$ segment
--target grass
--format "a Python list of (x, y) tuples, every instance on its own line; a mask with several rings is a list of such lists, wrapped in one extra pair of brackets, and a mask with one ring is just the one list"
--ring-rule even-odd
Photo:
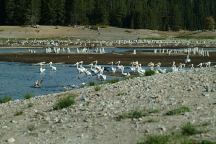
[(119, 82), (119, 79), (111, 79), (113, 80), (108, 80), (104, 82), (106, 83), (113, 84)]
[(33, 107), (33, 103), (30, 103), (26, 106), (29, 108)]
[(129, 118), (133, 119), (136, 119), (146, 116), (150, 115), (151, 113), (155, 113), (159, 111), (149, 110), (131, 110), (133, 111), (126, 112), (119, 115), (115, 118), (117, 121), (120, 121), (124, 119), (131, 119)]
[(181, 135), (175, 135), (177, 134), (171, 135), (167, 135), (163, 134), (165, 135), (150, 135), (145, 138), (147, 139), (144, 139), (137, 143), (138, 144), (199, 144), (196, 141), (192, 140), (185, 136)]
[(14, 116), (18, 116), (23, 114), (23, 111), (17, 111), (14, 115)]
[(127, 93), (123, 92), (119, 93), (116, 95), (119, 96), (127, 95)]
[(5, 103), (11, 101), (13, 99), (9, 96), (5, 96), (1, 98), (0, 99), (0, 103)]
[(167, 115), (178, 115), (182, 114), (186, 112), (190, 112), (190, 109), (188, 107), (184, 106), (168, 111), (166, 114)]
[(201, 133), (201, 131), (197, 129), (197, 127), (189, 122), (185, 124), (181, 127), (181, 131), (182, 135), (184, 135), (189, 136)]
[(145, 72), (145, 76), (151, 76), (155, 74), (156, 72), (153, 70), (148, 70), (146, 71)]
[(28, 93), (23, 96), (25, 100), (26, 99), (30, 99), (34, 96), (32, 95), (34, 94)]
[(101, 87), (99, 86), (95, 86), (94, 90), (95, 88), (95, 91), (100, 91), (101, 89)]
[(89, 86), (95, 86), (96, 85), (95, 82), (89, 82)]
[(60, 99), (59, 99), (53, 107), (54, 110), (59, 110), (65, 108), (66, 108), (74, 104), (75, 104), (75, 95), (69, 95), (64, 97)]

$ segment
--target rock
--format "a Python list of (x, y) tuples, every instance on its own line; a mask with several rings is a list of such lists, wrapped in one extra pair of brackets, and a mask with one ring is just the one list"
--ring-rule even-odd
[(12, 137), (13, 138), (10, 138), (6, 141), (9, 143), (14, 143), (15, 141), (16, 140)]
[(209, 94), (207, 93), (202, 93), (202, 96), (209, 97)]

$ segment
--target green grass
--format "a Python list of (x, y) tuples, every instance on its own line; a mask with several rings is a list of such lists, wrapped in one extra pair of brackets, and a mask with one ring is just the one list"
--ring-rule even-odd
[(145, 138), (146, 139), (141, 140), (136, 144), (199, 144), (197, 143), (193, 140), (192, 140), (185, 136), (179, 135), (169, 135), (163, 134), (165, 135), (150, 135)]
[(89, 82), (89, 86), (95, 86), (96, 85), (95, 82)]
[(30, 99), (34, 96), (32, 95), (34, 94), (28, 93), (23, 96), (25, 100), (26, 99)]
[(197, 129), (197, 127), (189, 122), (185, 124), (181, 127), (181, 131), (182, 135), (184, 135), (189, 136), (201, 133), (201, 131)]
[(26, 106), (29, 108), (33, 107), (33, 103), (30, 103)]
[(60, 99), (59, 99), (53, 107), (54, 110), (59, 110), (65, 108), (66, 108), (74, 104), (75, 104), (75, 95), (69, 95), (64, 97)]
[(127, 93), (123, 92), (119, 93), (116, 95), (119, 96), (127, 95)]
[(182, 114), (186, 112), (190, 112), (190, 109), (188, 107), (184, 106), (168, 111), (166, 114), (167, 115), (171, 115), (169, 116), (174, 115), (178, 115)]
[(0, 99), (0, 103), (5, 103), (11, 101), (13, 99), (9, 96), (5, 96), (1, 98)]
[(159, 111), (149, 110), (132, 110), (132, 111), (121, 113), (123, 114), (118, 115), (115, 119), (118, 121), (120, 121), (124, 119), (131, 119), (129, 118), (133, 119), (136, 119), (146, 116), (150, 115), (151, 113), (155, 113)]
[(95, 86), (94, 90), (95, 88), (95, 91), (100, 91), (101, 89), (101, 87), (99, 86)]
[(148, 70), (146, 71), (145, 72), (145, 76), (151, 76), (155, 74), (156, 72), (153, 70)]
[(108, 80), (104, 82), (106, 83), (113, 84), (119, 82), (119, 79), (111, 79), (113, 80)]
[(17, 111), (14, 115), (14, 116), (18, 116), (23, 114), (23, 111)]

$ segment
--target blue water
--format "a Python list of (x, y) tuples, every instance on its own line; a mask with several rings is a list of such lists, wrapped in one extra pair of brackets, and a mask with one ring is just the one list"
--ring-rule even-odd
[[(80, 75), (78, 79), (78, 73), (76, 69), (77, 68), (72, 65), (67, 64), (53, 64), (56, 68), (57, 66), (57, 71), (52, 71), (50, 67), (46, 65), (46, 69), (45, 74), (40, 74), (39, 70), (40, 66), (39, 65), (20, 63), (0, 62), (0, 98), (4, 96), (10, 96), (15, 99), (19, 99), (23, 98), (24, 95), (28, 93), (35, 95), (41, 95), (53, 93), (60, 92), (65, 90), (65, 87), (71, 87), (72, 85), (79, 86), (83, 83), (87, 83), (93, 81), (98, 81), (96, 76), (91, 77), (83, 76), (85, 75)], [(43, 79), (42, 87), (40, 88), (33, 88), (34, 82), (39, 79)], [(109, 79), (114, 78), (107, 75), (107, 79)]]
[[(44, 48), (0, 48), (0, 53), (29, 53), (29, 50), (32, 50), (36, 52), (37, 53), (45, 53), (46, 51), (46, 49)], [(105, 48), (105, 52), (107, 53), (111, 53), (113, 52), (118, 53), (129, 52), (133, 52), (133, 50), (136, 50), (138, 52), (154, 52), (154, 48)], [(210, 52), (216, 52), (216, 48), (206, 48), (203, 50), (206, 50)], [(77, 53), (77, 49), (75, 48), (70, 48), (70, 52), (73, 53)], [(90, 53), (94, 53), (96, 49), (95, 48), (91, 48), (90, 50), (89, 48)], [(180, 49), (172, 49), (175, 50), (183, 50), (184, 48)], [(83, 48), (79, 48), (80, 52), (82, 49)], [(65, 53), (63, 52), (61, 51), (61, 53)], [(65, 50), (67, 50), (66, 48)]]

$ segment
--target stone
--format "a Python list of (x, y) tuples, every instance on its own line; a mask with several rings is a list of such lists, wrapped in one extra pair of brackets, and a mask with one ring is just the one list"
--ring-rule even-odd
[(12, 137), (8, 139), (7, 142), (10, 143), (14, 143), (15, 141), (16, 140)]

